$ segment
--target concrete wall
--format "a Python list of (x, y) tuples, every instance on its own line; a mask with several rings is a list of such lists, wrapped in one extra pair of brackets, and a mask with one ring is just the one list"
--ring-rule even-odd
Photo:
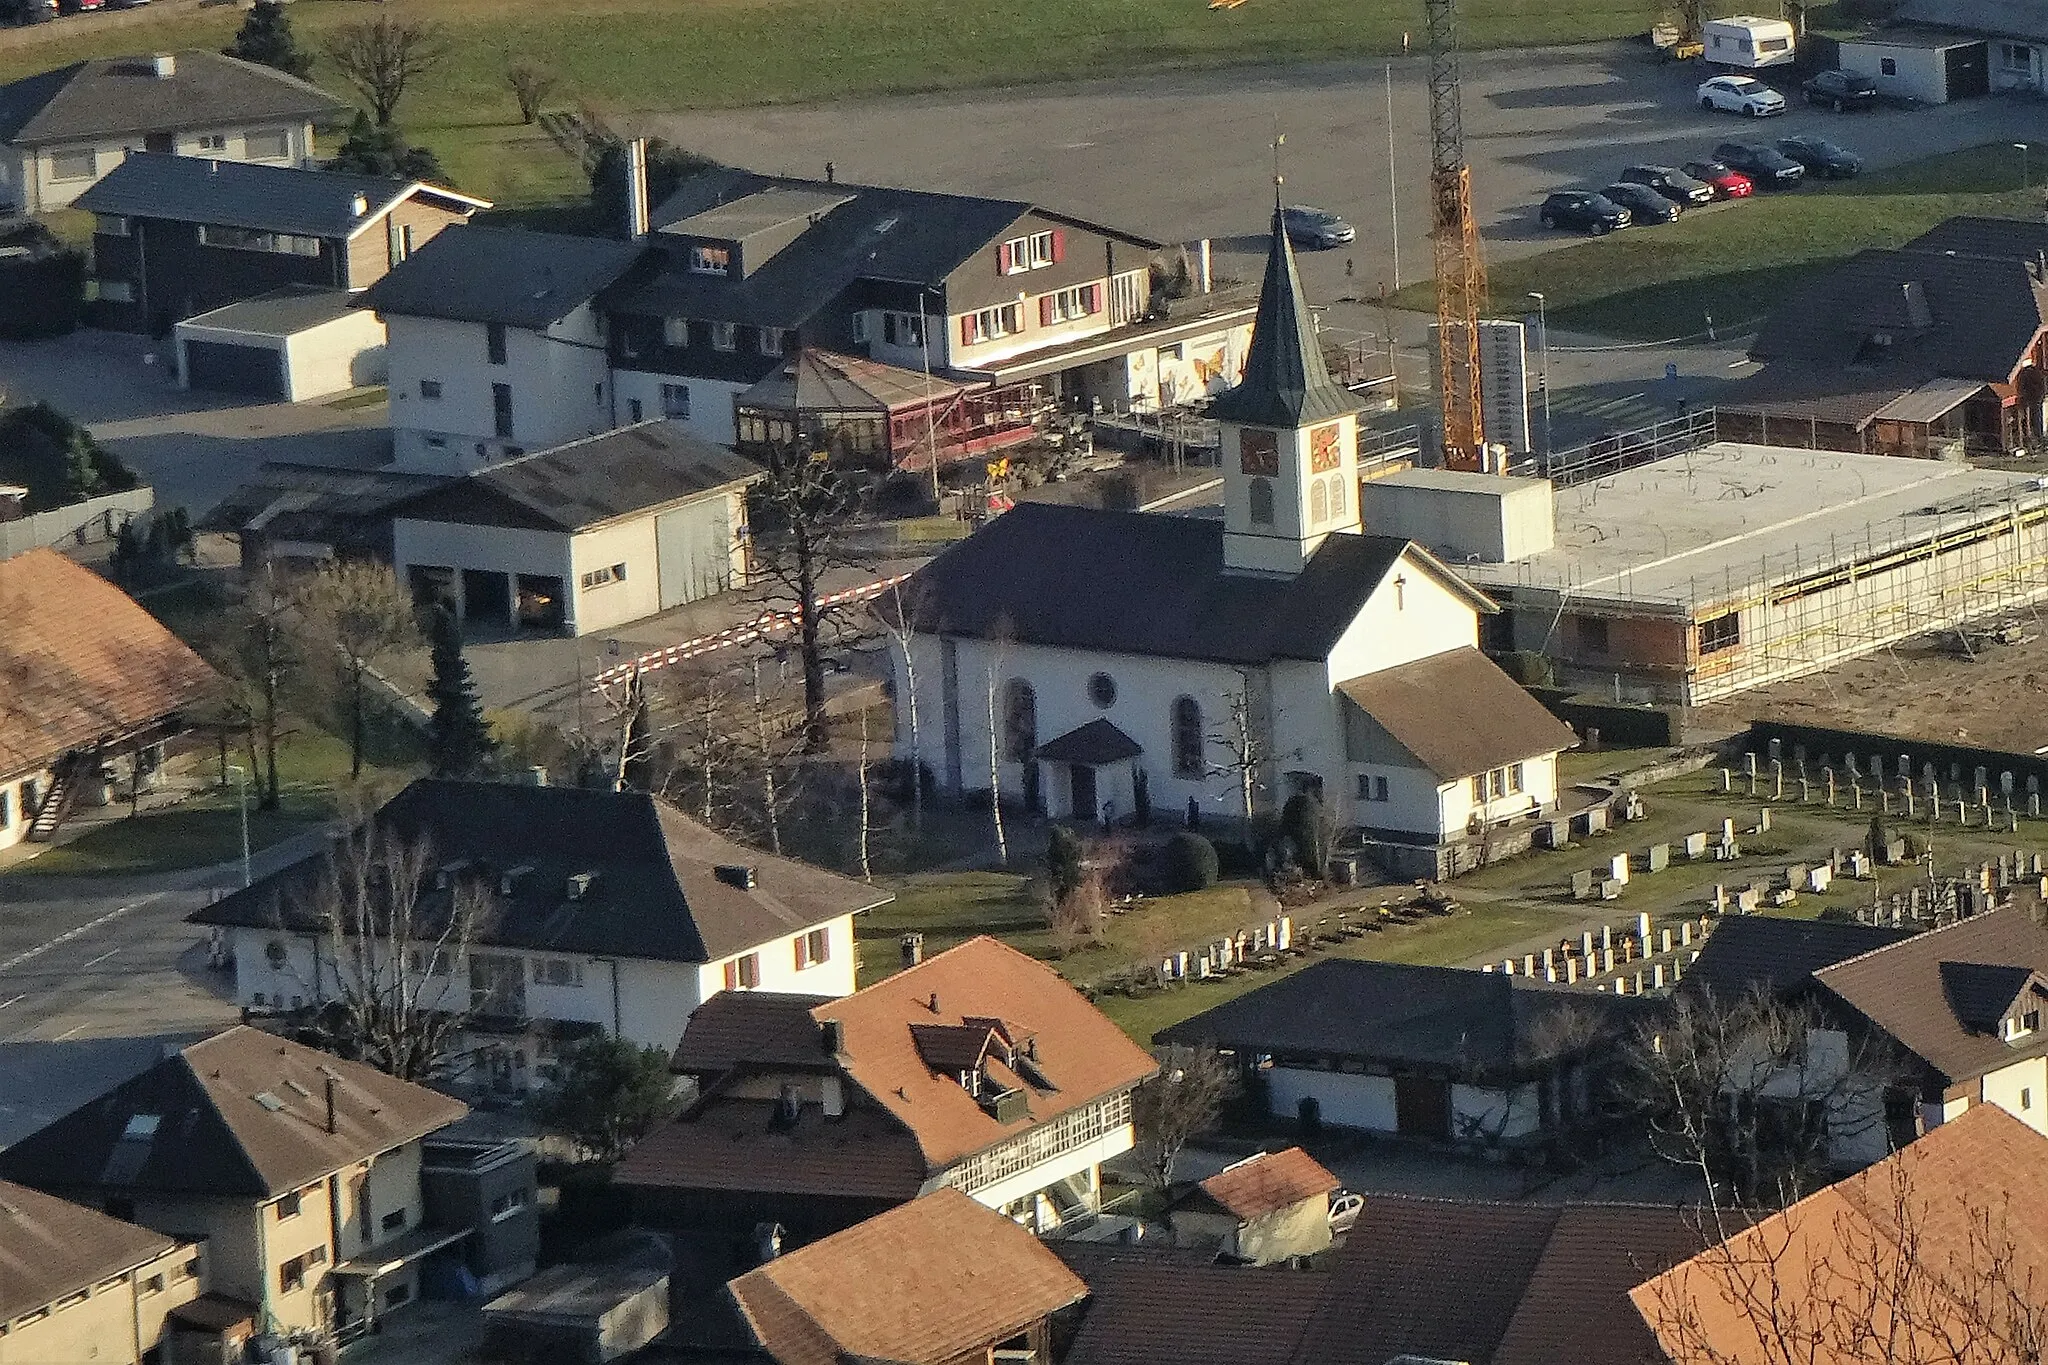
[(459, 613), (466, 618), (470, 614), (463, 596), (459, 570), (467, 570), (512, 575), (525, 574), (560, 578), (568, 595), (569, 629), (574, 629), (575, 581), (571, 575), (571, 536), (560, 532), (462, 525), (398, 518), (393, 521), (393, 563), (401, 582), (405, 582), (412, 566), (451, 567), (458, 570), (456, 585)]
[(147, 516), (154, 508), (154, 493), (146, 486), (124, 492), (110, 494), (0, 524), (0, 561), (41, 546), (81, 546), (111, 541), (132, 516)]
[(1368, 534), (1401, 536), (1416, 541), (1453, 566), (1471, 559), (1489, 563), (1509, 562), (1550, 549), (1555, 541), (1552, 496), (1548, 480), (1474, 475), (1468, 487), (1443, 487), (1446, 476), (1438, 471), (1420, 471), (1413, 475), (1396, 474), (1363, 482), (1360, 492), (1362, 529)]
[[(575, 535), (569, 540), (570, 568), (571, 622), (576, 635), (601, 630), (655, 614), (660, 608), (655, 515), (647, 514)], [(583, 576), (595, 570), (612, 570), (622, 567), (626, 570), (623, 582), (615, 579), (590, 588), (582, 587)]]
[[(687, 432), (714, 443), (731, 444), (737, 438), (733, 402), (735, 396), (750, 386), (742, 383), (684, 375), (617, 369), (611, 374), (616, 390), (616, 421), (620, 424), (664, 418), (666, 414), (662, 389), (664, 385), (681, 386), (688, 391), (689, 416), (673, 419)], [(634, 417), (634, 403), (639, 405), (639, 418)]]
[(1493, 1141), (1525, 1137), (1540, 1131), (1540, 1102), (1537, 1084), (1529, 1083), (1506, 1090), (1457, 1084), (1451, 1086), (1452, 1136), (1461, 1140)]
[(158, 1198), (137, 1200), (132, 1221), (171, 1236), (204, 1242), (205, 1288), (210, 1291), (261, 1303), (268, 1284), (258, 1206), (252, 1201)]
[(1318, 1100), (1321, 1122), (1328, 1125), (1389, 1133), (1397, 1131), (1396, 1091), (1394, 1077), (1274, 1066), (1266, 1073), (1269, 1111), (1278, 1119), (1295, 1120), (1304, 1097)]
[[(607, 360), (596, 315), (585, 305), (544, 331), (506, 328), (506, 364), (490, 364), (487, 328), (481, 324), (389, 316), (388, 377), (395, 466), (408, 471), (459, 475), (506, 457), (508, 450), (535, 451), (611, 429), (615, 424)], [(512, 390), (512, 437), (496, 435), (493, 388), (506, 383)], [(423, 397), (422, 382), (440, 384), (440, 398)]]
[(387, 333), (383, 322), (366, 309), (288, 339), (289, 400), (299, 402), (386, 381), (387, 375)]

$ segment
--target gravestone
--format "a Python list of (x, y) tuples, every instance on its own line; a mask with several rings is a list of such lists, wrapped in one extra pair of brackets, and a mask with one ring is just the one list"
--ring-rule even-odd
[(1669, 865), (1670, 855), (1670, 845), (1666, 843), (1659, 843), (1649, 846), (1646, 856), (1646, 870), (1653, 874), (1664, 870)]
[(1708, 850), (1709, 838), (1706, 832), (1698, 832), (1685, 835), (1683, 846), (1687, 860), (1696, 860), (1705, 856)]

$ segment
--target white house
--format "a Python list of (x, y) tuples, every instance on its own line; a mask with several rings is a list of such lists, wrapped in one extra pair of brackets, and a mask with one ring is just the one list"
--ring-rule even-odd
[(314, 125), (340, 117), (348, 106), (312, 84), (266, 66), (203, 50), (83, 60), (0, 86), (0, 206), (38, 214), (65, 207), (136, 150), (216, 159), (299, 167), (314, 156)]
[(719, 997), (696, 1015), (676, 1051), (675, 1069), (698, 1078), (701, 1098), (687, 1112), (635, 1148), (615, 1178), (634, 1190), (636, 1217), (653, 1225), (712, 1221), (731, 1228), (776, 1221), (805, 1239), (837, 1230), (910, 1200), (950, 1187), (1041, 1232), (1101, 1208), (1101, 1164), (1135, 1145), (1130, 1093), (1158, 1070), (1155, 1061), (1051, 968), (990, 937), (978, 937), (837, 1001), (793, 994)]
[(1278, 214), (1243, 383), (1216, 398), (1209, 412), (1223, 427), (1225, 505), (1221, 520), (1025, 504), (939, 556), (883, 607), (896, 626), (897, 755), (918, 757), (951, 791), (989, 790), (1062, 818), (1107, 822), (1145, 810), (1239, 819), (1273, 812), (1294, 791), (1317, 792), (1342, 823), (1387, 842), (1434, 846), (1556, 804), (1556, 754), (1574, 741), (1570, 732), (1478, 651), (1478, 622), (1494, 605), (1424, 549), (1404, 539), (1360, 533), (1356, 399), (1328, 377)]
[(650, 421), (495, 464), (391, 507), (393, 565), (421, 602), (444, 602), (464, 621), (581, 635), (623, 624), (746, 584), (748, 567), (747, 486), (763, 475), (758, 466), (727, 448), (699, 440), (671, 423)]
[[(442, 991), (423, 988), (420, 1001), (469, 1011), (459, 1055), (470, 1067), (460, 1080), (517, 1092), (553, 1075), (561, 1046), (597, 1032), (671, 1048), (700, 1003), (726, 990), (801, 991), (826, 998), (850, 994), (855, 984), (854, 915), (887, 901), (889, 895), (825, 871), (740, 847), (645, 793), (422, 779), (409, 786), (372, 817), (381, 834), (403, 846), (427, 845), (438, 863), (411, 922), (422, 926), (400, 957), (388, 943), (375, 950), (391, 970), (448, 978)], [(315, 853), (192, 915), (191, 922), (216, 929), (221, 950), (234, 964), (237, 1002), (251, 1011), (288, 1015), (312, 1010), (363, 975), (320, 922), (319, 896), (331, 881), (329, 855)], [(461, 891), (480, 907), (463, 943), (434, 946)]]
[(406, 471), (457, 474), (643, 419), (615, 403), (607, 357), (607, 327), (596, 301), (600, 291), (624, 278), (647, 253), (639, 244), (599, 238), (476, 228), (436, 236), (368, 290), (360, 301), (383, 317), (389, 333), (387, 364), (395, 464)]

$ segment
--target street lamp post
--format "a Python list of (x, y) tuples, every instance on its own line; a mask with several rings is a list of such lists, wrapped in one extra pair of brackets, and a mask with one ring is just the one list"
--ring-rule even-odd
[(248, 817), (247, 790), (247, 772), (239, 765), (231, 765), (227, 768), (237, 788), (240, 820), (242, 878), (244, 888), (248, 887), (252, 882)]
[(2023, 142), (2015, 142), (2012, 147), (2020, 153), (2022, 169), (2022, 192), (2030, 188), (2030, 177), (2029, 156), (2030, 144)]
[(1542, 451), (1546, 472), (1552, 449), (1546, 298), (1542, 292), (1530, 291), (1527, 296), (1536, 303), (1538, 317), (1539, 385), (1542, 397)]

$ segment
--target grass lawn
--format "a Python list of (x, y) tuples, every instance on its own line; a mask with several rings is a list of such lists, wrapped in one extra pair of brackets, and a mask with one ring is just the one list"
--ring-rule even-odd
[[(1493, 266), (1489, 271), (1490, 294), (1504, 315), (1518, 315), (1527, 291), (1543, 291), (1555, 327), (1651, 341), (1703, 332), (1710, 319), (1724, 337), (1769, 311), (1791, 286), (1867, 247), (1895, 247), (1958, 213), (2029, 218), (2039, 211), (2039, 190), (2020, 191), (2017, 156), (2006, 142), (1873, 172), (1850, 181), (1818, 183), (1686, 215), (1676, 224), (1627, 230), (1610, 237)], [(1430, 307), (1431, 289), (1425, 284), (1404, 289), (1399, 301), (1411, 307)]]
[[(581, 170), (536, 129), (521, 126), (501, 76), (509, 56), (542, 60), (562, 74), (556, 104), (588, 106), (601, 114), (813, 100), (935, 89), (1112, 76), (1135, 70), (1330, 59), (1399, 51), (1405, 33), (1421, 40), (1421, 11), (1409, 0), (1256, 0), (1232, 10), (1210, 11), (1203, 0), (1044, 0), (1028, 5), (981, 0), (598, 0), (394, 0), (387, 10), (443, 23), (454, 51), (446, 67), (421, 81), (400, 111), (404, 126), (438, 153), (457, 185), (513, 207), (547, 203), (583, 193)], [(222, 47), (240, 20), (238, 8), (165, 12), (154, 24), (95, 29), (89, 19), (58, 24), (0, 47), (0, 81), (86, 57), (181, 47)], [(1468, 0), (1459, 18), (1467, 47), (1564, 43), (1642, 33), (1650, 13), (1632, 0)], [(295, 0), (290, 13), (303, 45), (314, 48), (323, 32), (374, 13), (353, 0)], [(343, 93), (323, 62), (313, 79)]]

